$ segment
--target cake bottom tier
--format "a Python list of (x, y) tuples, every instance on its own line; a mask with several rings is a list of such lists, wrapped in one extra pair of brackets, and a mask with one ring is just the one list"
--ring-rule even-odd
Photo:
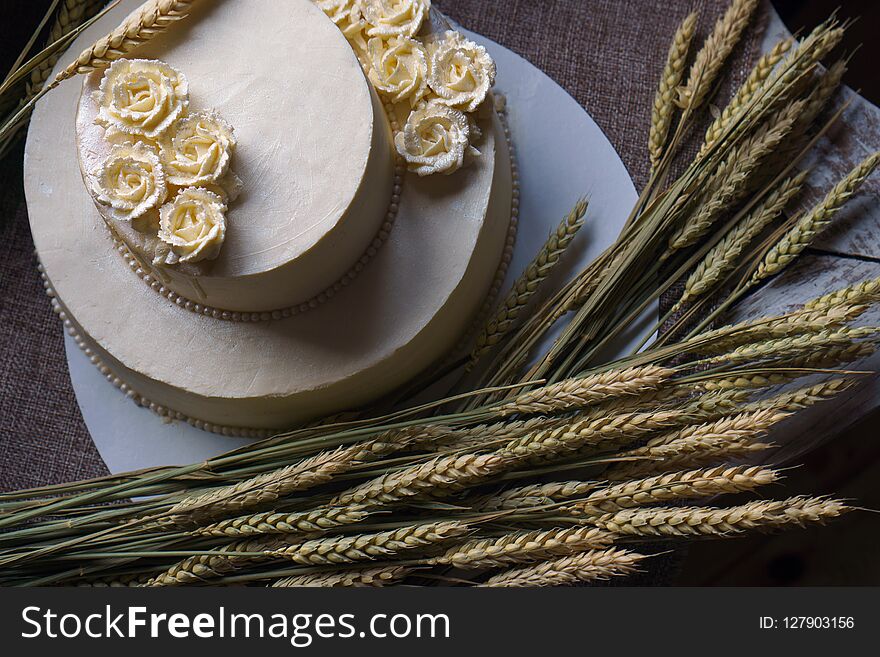
[(501, 120), (494, 114), (478, 159), (452, 176), (422, 179), (408, 173), (396, 225), (383, 246), (353, 282), (314, 309), (287, 319), (253, 322), (224, 321), (192, 312), (169, 301), (134, 275), (114, 245), (82, 183), (76, 161), (72, 126), (48, 118), (69, 115), (62, 88), (39, 107), (32, 124), (27, 151), (25, 177), (32, 231), (47, 281), (72, 332), (105, 374), (136, 401), (170, 417), (221, 433), (254, 435), (364, 405), (393, 390), (448, 353), (472, 324), (503, 262), (510, 225), (512, 186), (508, 146)]

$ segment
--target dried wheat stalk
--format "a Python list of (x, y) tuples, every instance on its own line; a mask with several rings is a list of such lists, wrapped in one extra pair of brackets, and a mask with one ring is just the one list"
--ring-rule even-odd
[(686, 282), (684, 292), (677, 306), (679, 307), (714, 288), (723, 278), (740, 264), (740, 257), (752, 241), (779, 216), (790, 201), (798, 195), (809, 172), (805, 171), (784, 181), (756, 208), (745, 217), (715, 246), (711, 249), (697, 266)]
[(464, 535), (470, 530), (466, 524), (456, 521), (447, 521), (405, 526), (394, 530), (377, 533), (316, 539), (272, 551), (272, 556), (287, 559), (305, 565), (330, 565), (393, 557), (403, 552), (433, 546)]
[(795, 497), (780, 501), (759, 500), (728, 508), (701, 507), (662, 507), (624, 510), (609, 514), (591, 521), (597, 526), (613, 533), (625, 536), (654, 536), (663, 537), (736, 534), (749, 530), (767, 530), (776, 529), (789, 525), (802, 525), (806, 523), (820, 523), (839, 516), (851, 509), (841, 502), (822, 498)]
[(609, 399), (642, 394), (656, 389), (673, 375), (673, 370), (652, 365), (618, 370), (611, 370), (582, 378), (569, 379), (525, 393), (514, 400), (495, 409), (502, 416), (516, 414), (550, 414), (588, 407)]
[(616, 484), (594, 491), (586, 499), (561, 507), (560, 512), (576, 516), (597, 516), (633, 507), (644, 506), (677, 500), (748, 491), (778, 481), (778, 472), (761, 467), (735, 466), (719, 466), (711, 468), (669, 473)]
[[(253, 563), (271, 559), (270, 551), (281, 547), (285, 544), (277, 539), (260, 539), (249, 539), (232, 543), (217, 549), (214, 554), (197, 555), (183, 559), (162, 573), (150, 579), (144, 586), (152, 587), (173, 586), (201, 583), (233, 572)], [(262, 557), (256, 556), (242, 556), (226, 554), (239, 552), (264, 553)]]
[[(47, 38), (47, 45), (53, 44), (79, 26), (98, 11), (103, 4), (102, 0), (64, 0), (59, 6), (56, 18)], [(59, 52), (54, 53), (43, 61), (31, 71), (30, 78), (26, 86), (26, 92), (19, 105), (23, 106), (41, 90), (56, 63), (63, 53)]]
[(524, 531), (514, 532), (498, 537), (472, 540), (461, 545), (451, 547), (442, 555), (425, 560), (426, 565), (449, 565), (457, 568), (470, 569), (502, 568), (515, 564), (529, 563), (610, 546), (614, 537), (610, 533), (591, 527), (569, 527), (538, 531)]
[(509, 294), (502, 303), (498, 312), (488, 323), (477, 338), (475, 347), (471, 355), (471, 363), (477, 361), (501, 340), (513, 327), (523, 311), (535, 294), (540, 286), (559, 262), (561, 257), (582, 226), (588, 203), (585, 199), (580, 199), (550, 236), (538, 254), (517, 280)]
[(274, 587), (289, 588), (294, 587), (380, 587), (398, 583), (411, 573), (413, 569), (400, 566), (388, 566), (375, 568), (311, 574), (289, 577), (277, 580), (270, 585)]
[(804, 305), (804, 310), (813, 311), (825, 311), (840, 306), (875, 303), (880, 301), (880, 277), (874, 279), (870, 279), (859, 283), (827, 294), (812, 300)]
[(858, 327), (856, 328), (843, 328), (791, 336), (743, 345), (729, 352), (706, 359), (707, 363), (723, 363), (732, 365), (756, 362), (770, 358), (777, 359), (794, 359), (801, 358), (836, 347), (849, 347), (855, 339), (875, 337), (880, 331), (879, 327)]
[(506, 510), (544, 505), (552, 502), (586, 495), (597, 487), (596, 482), (580, 481), (564, 481), (529, 485), (508, 489), (482, 499), (473, 505), (473, 508), (483, 511)]
[(734, 148), (709, 181), (709, 195), (698, 209), (670, 239), (669, 252), (680, 250), (695, 243), (708, 232), (721, 213), (748, 191), (747, 183), (766, 157), (774, 152), (791, 131), (799, 114), (805, 105), (805, 101), (796, 101), (776, 113), (752, 135)]
[(676, 96), (685, 68), (691, 42), (695, 32), (698, 16), (697, 12), (692, 12), (682, 21), (673, 38), (654, 101), (649, 134), (648, 147), (652, 171), (657, 169), (663, 154), (672, 120), (676, 107)]
[(864, 181), (880, 163), (880, 152), (875, 152), (863, 160), (842, 180), (831, 190), (823, 200), (804, 215), (800, 219), (767, 253), (752, 276), (751, 283), (756, 283), (781, 271), (815, 240), (828, 226), (834, 216), (840, 209), (856, 192)]
[(481, 585), (487, 587), (537, 587), (562, 586), (607, 579), (616, 576), (629, 574), (635, 571), (639, 562), (645, 558), (643, 555), (616, 548), (611, 548), (606, 550), (592, 551), (581, 554), (544, 562), (533, 566), (505, 571), (494, 576)]
[(506, 455), (493, 454), (466, 454), (436, 457), (425, 463), (413, 465), (378, 477), (341, 493), (334, 498), (330, 505), (339, 506), (358, 505), (364, 508), (370, 508), (398, 504), (405, 500), (426, 496), (443, 495), (463, 490), (507, 469), (511, 461)]
[(359, 506), (348, 506), (346, 507), (320, 507), (312, 510), (293, 513), (266, 512), (229, 518), (197, 529), (192, 533), (201, 536), (228, 537), (238, 537), (265, 534), (315, 534), (362, 522), (370, 516), (370, 512)]
[(576, 451), (588, 445), (602, 445), (623, 440), (635, 440), (651, 432), (676, 426), (692, 415), (688, 411), (677, 409), (648, 412), (637, 412), (587, 418), (559, 428), (539, 432), (513, 440), (504, 447), (500, 452), (513, 458), (525, 460), (539, 458), (552, 458)]
[(365, 457), (376, 454), (375, 443), (371, 442), (367, 444), (361, 443), (322, 453), (286, 467), (256, 476), (233, 485), (215, 489), (203, 494), (181, 500), (170, 509), (164, 522), (179, 527), (184, 527), (201, 524), (224, 515), (231, 515), (247, 509), (274, 502), (279, 498), (292, 492), (303, 491), (328, 482), (336, 475), (349, 470), (362, 462)]
[(707, 132), (698, 157), (702, 157), (710, 148), (716, 144), (730, 124), (733, 118), (744, 111), (755, 96), (760, 92), (776, 66), (790, 50), (794, 43), (793, 38), (787, 38), (776, 43), (772, 49), (761, 57), (753, 68), (748, 77), (728, 104), (710, 126)]
[(77, 75), (108, 68), (114, 61), (125, 57), (142, 45), (164, 31), (172, 24), (187, 17), (195, 0), (149, 0), (110, 33), (82, 52), (75, 61), (57, 75), (50, 88), (55, 86), (62, 81)]
[(640, 448), (631, 452), (620, 452), (619, 457), (640, 458), (638, 461), (620, 463), (609, 468), (602, 473), (608, 481), (624, 481), (691, 468), (703, 467), (727, 462), (772, 448), (772, 444), (745, 439), (730, 438), (721, 436), (695, 436), (681, 439), (662, 445)]
[(733, 0), (726, 12), (716, 23), (712, 32), (697, 55), (690, 69), (686, 84), (679, 90), (678, 103), (680, 107), (694, 109), (700, 106), (709, 94), (719, 73), (749, 22), (757, 6), (757, 0)]

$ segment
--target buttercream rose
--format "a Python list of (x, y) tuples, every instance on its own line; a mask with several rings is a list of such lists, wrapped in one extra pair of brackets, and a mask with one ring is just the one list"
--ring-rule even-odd
[(166, 181), (159, 157), (155, 150), (142, 143), (114, 145), (105, 161), (94, 175), (97, 200), (106, 207), (113, 218), (123, 221), (130, 221), (157, 207), (165, 200), (167, 193)]
[(427, 54), (423, 46), (416, 40), (406, 37), (394, 37), (388, 40), (375, 36), (368, 42), (369, 70), (369, 77), (375, 88), (396, 103), (408, 100), (412, 107), (428, 92), (426, 79), (428, 67)]
[(102, 125), (132, 136), (156, 139), (185, 113), (188, 103), (188, 84), (184, 75), (165, 63), (155, 60), (121, 59), (114, 62), (105, 72), (95, 98), (100, 109), (96, 121)]
[(165, 261), (168, 265), (179, 262), (192, 262), (216, 258), (219, 253), (225, 238), (226, 226), (226, 206), (220, 196), (204, 188), (190, 187), (181, 190), (174, 199), (161, 207), (159, 211), (160, 216), (158, 237), (171, 247)]
[(359, 0), (317, 0), (318, 7), (334, 22), (358, 53), (362, 53), (366, 48), (366, 40), (365, 31), (368, 26), (363, 17)]
[(430, 9), (431, 4), (430, 0), (359, 0), (363, 16), (368, 24), (367, 31), (368, 36), (414, 36), (420, 29)]
[(406, 161), (410, 170), (422, 176), (438, 173), (450, 174), (458, 170), (464, 163), (466, 155), (472, 152), (470, 145), (470, 127), (466, 114), (447, 106), (431, 103), (415, 109), (409, 116), (403, 130), (395, 136), (395, 144), (399, 153)]
[(438, 97), (436, 101), (466, 112), (473, 112), (485, 99), (495, 80), (496, 70), (495, 64), (485, 48), (467, 39), (458, 32), (447, 31), (442, 39), (431, 42), (429, 48), (430, 53), (428, 83), (431, 89)]
[(214, 112), (198, 112), (177, 120), (160, 141), (160, 156), (169, 183), (179, 186), (188, 186), (215, 183), (228, 171), (233, 148), (236, 144), (232, 127)]

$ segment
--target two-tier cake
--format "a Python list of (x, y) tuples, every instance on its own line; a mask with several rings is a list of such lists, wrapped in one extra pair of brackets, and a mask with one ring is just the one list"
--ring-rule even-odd
[[(192, 14), (125, 58), (80, 80), (65, 82), (37, 104), (26, 147), (25, 184), (34, 242), (57, 310), (91, 360), (128, 396), (157, 412), (214, 431), (252, 435), (375, 401), (445, 356), (467, 330), (503, 272), (516, 206), (505, 128), (491, 91), (495, 65), (481, 47), (431, 21), (429, 0), (203, 0), (193, 5)], [(84, 33), (71, 48), (75, 53), (118, 25), (140, 2), (127, 0)]]

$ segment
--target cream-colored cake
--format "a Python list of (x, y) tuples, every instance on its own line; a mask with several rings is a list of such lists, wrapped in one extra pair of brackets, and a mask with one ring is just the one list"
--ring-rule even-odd
[[(327, 14), (309, 0), (219, 0), (195, 4), (191, 15), (131, 55), (178, 72), (189, 90), (180, 116), (202, 117), (230, 138), (222, 178), (195, 179), (196, 192), (187, 192), (185, 177), (171, 175), (159, 142), (169, 135), (118, 135), (102, 119), (104, 70), (62, 85), (37, 104), (26, 147), (25, 183), (34, 241), (57, 307), (93, 361), (134, 400), (168, 416), (228, 434), (282, 428), (316, 416), (357, 407), (381, 397), (445, 355), (468, 329), (496, 280), (510, 229), (512, 184), (505, 130), (491, 103), (450, 83), (449, 90), (420, 80), (420, 62), (438, 51), (456, 74), (469, 60), (488, 71), (485, 51), (451, 33), (433, 34), (425, 22), (414, 40), (400, 20), (359, 25), (357, 34), (334, 13), (343, 3), (324, 3)], [(109, 160), (132, 151), (158, 153), (162, 162), (161, 197), (133, 221), (111, 204), (102, 186)], [(211, 232), (213, 243), (189, 260), (173, 247), (159, 220), (169, 214), (178, 193), (215, 206), (222, 230)], [(75, 53), (114, 27), (140, 3), (127, 0), (84, 33), (70, 49)], [(418, 139), (433, 139), (438, 124), (442, 139), (423, 148)], [(377, 42), (370, 30), (397, 31)], [(400, 55), (417, 68), (395, 69)], [(431, 3), (411, 2), (416, 14)], [(171, 131), (191, 128), (170, 120)]]

